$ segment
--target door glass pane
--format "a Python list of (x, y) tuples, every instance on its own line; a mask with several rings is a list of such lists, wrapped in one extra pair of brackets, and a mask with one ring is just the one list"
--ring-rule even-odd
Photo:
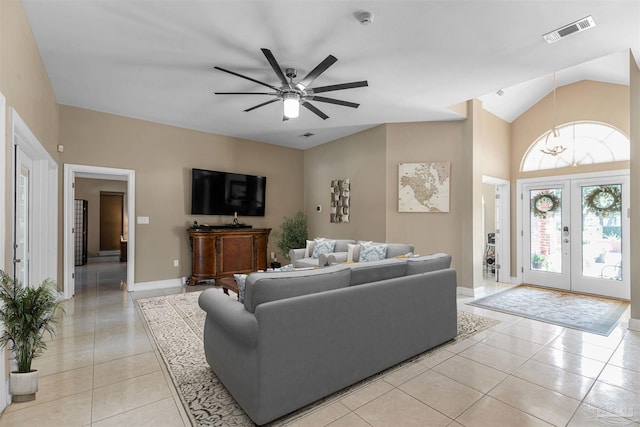
[(17, 279), (25, 286), (29, 284), (28, 271), (29, 241), (29, 192), (30, 172), (28, 168), (21, 167), (18, 179), (17, 210), (17, 216), (16, 257), (21, 261), (16, 263), (16, 269), (15, 274)]
[(622, 184), (614, 185), (581, 186), (582, 202), (582, 276), (617, 280), (622, 280), (622, 229), (621, 225), (622, 217)]
[(530, 190), (530, 204), (531, 208), (530, 229), (530, 268), (533, 270), (556, 273), (562, 273), (562, 235), (561, 231), (562, 223), (562, 188), (549, 188), (547, 189)]

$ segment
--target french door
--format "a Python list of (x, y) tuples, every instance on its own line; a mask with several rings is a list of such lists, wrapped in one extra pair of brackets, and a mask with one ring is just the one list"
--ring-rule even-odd
[(574, 291), (626, 299), (630, 299), (629, 264), (629, 175), (607, 177), (568, 179), (562, 179), (523, 184), (523, 251), (523, 282)]

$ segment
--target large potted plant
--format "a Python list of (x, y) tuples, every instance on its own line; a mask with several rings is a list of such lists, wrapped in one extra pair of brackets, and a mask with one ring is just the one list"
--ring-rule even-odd
[(277, 240), (276, 244), (278, 248), (285, 257), (289, 260), (289, 252), (291, 249), (302, 248), (306, 247), (306, 240), (308, 236), (307, 231), (307, 219), (305, 214), (301, 210), (291, 217), (285, 217), (281, 225), (279, 230), (273, 233)]
[(4, 348), (11, 342), (11, 349), (16, 361), (18, 370), (10, 373), (10, 390), (13, 402), (21, 402), (34, 400), (38, 382), (37, 370), (31, 370), (32, 359), (42, 354), (46, 347), (44, 336), (47, 331), (52, 337), (55, 332), (54, 327), (57, 322), (56, 311), (63, 310), (57, 298), (57, 288), (54, 281), (47, 279), (37, 287), (24, 287), (5, 272), (0, 269), (0, 322), (4, 329), (0, 335), (0, 348)]

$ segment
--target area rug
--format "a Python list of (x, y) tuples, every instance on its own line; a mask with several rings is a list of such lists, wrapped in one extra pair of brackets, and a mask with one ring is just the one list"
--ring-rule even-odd
[[(204, 327), (205, 313), (198, 307), (197, 300), (201, 292), (188, 293), (142, 299), (137, 300), (139, 305), (184, 406), (194, 426), (255, 426), (211, 370), (205, 359), (202, 336)], [(374, 380), (421, 358), (430, 356), (441, 349), (466, 338), (497, 323), (496, 320), (464, 312), (458, 310), (458, 334), (455, 340), (424, 353), (336, 393), (269, 424), (275, 427), (289, 424), (338, 400), (362, 388)], [(235, 298), (235, 294), (229, 292), (231, 298)]]
[(630, 304), (621, 300), (612, 299), (524, 285), (515, 287), (468, 303), (471, 305), (511, 314), (561, 326), (601, 335), (608, 336), (615, 327), (620, 317)]

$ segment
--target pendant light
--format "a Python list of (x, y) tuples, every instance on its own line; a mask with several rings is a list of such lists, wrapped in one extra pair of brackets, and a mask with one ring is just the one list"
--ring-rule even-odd
[(560, 136), (560, 132), (556, 125), (556, 115), (557, 111), (556, 102), (556, 74), (554, 71), (553, 78), (553, 125), (547, 134), (545, 141), (545, 149), (541, 149), (542, 152), (549, 155), (556, 156), (565, 151), (568, 147), (563, 146)]

